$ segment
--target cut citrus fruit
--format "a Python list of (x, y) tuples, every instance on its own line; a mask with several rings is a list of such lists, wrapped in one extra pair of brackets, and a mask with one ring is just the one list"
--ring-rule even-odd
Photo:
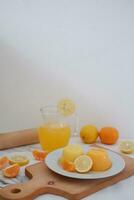
[(121, 152), (129, 154), (134, 152), (134, 141), (129, 141), (125, 140), (127, 141), (122, 141), (120, 144), (120, 150)]
[(70, 172), (75, 172), (75, 166), (73, 162), (65, 161), (63, 161), (62, 164), (61, 164), (63, 169)]
[(40, 150), (33, 150), (32, 152), (33, 156), (36, 160), (43, 161), (47, 155), (49, 153), (46, 151), (41, 150), (43, 151)]
[(73, 114), (75, 111), (75, 105), (73, 101), (69, 99), (64, 99), (60, 100), (57, 106), (58, 110), (61, 114), (65, 116), (69, 116)]
[(12, 178), (16, 177), (19, 173), (20, 169), (20, 166), (18, 164), (14, 164), (10, 166), (4, 169), (3, 168), (3, 173), (5, 177)]
[(78, 157), (77, 157), (74, 162), (75, 168), (76, 171), (80, 173), (84, 173), (89, 171), (92, 167), (93, 163), (92, 159), (88, 156), (86, 155), (82, 155)]
[(8, 163), (9, 163), (9, 159), (5, 156), (4, 156), (0, 158), (0, 170), (4, 168), (4, 166), (5, 168)]
[(23, 166), (29, 163), (29, 158), (28, 160), (27, 156), (23, 155), (21, 155), (21, 152), (20, 154), (16, 154), (12, 155), (9, 159), (10, 164), (18, 164), (19, 166)]

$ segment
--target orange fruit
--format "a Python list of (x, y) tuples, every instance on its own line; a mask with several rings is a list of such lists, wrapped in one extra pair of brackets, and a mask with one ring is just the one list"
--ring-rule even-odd
[(16, 177), (19, 173), (20, 169), (20, 166), (18, 164), (14, 164), (10, 166), (4, 169), (3, 168), (3, 173), (5, 177), (12, 178)]
[(75, 172), (75, 166), (73, 162), (65, 161), (64, 160), (61, 164), (63, 169), (69, 172)]
[(9, 162), (8, 158), (5, 156), (4, 156), (0, 158), (0, 170), (4, 168)]
[(115, 144), (117, 140), (119, 137), (119, 133), (117, 129), (113, 127), (105, 127), (103, 128), (102, 128), (99, 134), (100, 139), (103, 144)]
[(49, 153), (46, 151), (41, 150), (43, 151), (40, 150), (33, 150), (32, 152), (33, 156), (36, 160), (43, 161), (47, 155)]

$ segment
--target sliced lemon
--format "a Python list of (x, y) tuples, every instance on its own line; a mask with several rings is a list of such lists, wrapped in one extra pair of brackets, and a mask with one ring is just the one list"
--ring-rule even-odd
[(125, 140), (127, 141), (122, 141), (120, 144), (120, 150), (121, 152), (129, 154), (134, 152), (134, 141), (131, 141), (127, 140), (129, 141)]
[(69, 116), (73, 114), (75, 111), (75, 105), (73, 101), (69, 99), (64, 99), (60, 100), (57, 106), (58, 110), (61, 114), (65, 116)]
[(12, 164), (18, 164), (19, 166), (23, 166), (29, 163), (29, 158), (28, 160), (27, 156), (23, 155), (19, 154), (21, 155), (16, 154), (12, 155), (9, 159), (9, 163)]
[(78, 157), (77, 157), (74, 162), (75, 168), (76, 171), (80, 173), (84, 173), (89, 171), (92, 167), (93, 163), (92, 159), (88, 156), (86, 155), (82, 155)]

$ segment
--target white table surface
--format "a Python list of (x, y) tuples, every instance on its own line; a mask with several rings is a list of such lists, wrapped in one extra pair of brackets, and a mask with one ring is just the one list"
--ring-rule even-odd
[[(83, 200), (101, 200), (99, 199), (108, 200), (114, 200), (118, 199), (125, 200), (127, 199), (132, 200), (134, 199), (134, 176), (132, 176), (127, 179), (120, 182), (102, 190), (91, 195), (86, 197), (87, 198), (83, 198)], [(46, 195), (42, 195), (36, 198), (35, 200), (64, 200), (67, 199), (59, 196), (47, 194)], [(105, 146), (108, 148), (118, 152), (118, 145), (120, 141), (115, 145), (108, 145), (108, 146), (100, 144), (98, 145)], [(73, 143), (81, 143), (81, 142), (80, 138), (74, 137), (72, 137), (70, 142)], [(8, 150), (4, 151), (1, 151), (0, 154), (2, 154), (6, 152), (8, 152)], [(129, 156), (134, 158), (134, 154), (132, 154)]]

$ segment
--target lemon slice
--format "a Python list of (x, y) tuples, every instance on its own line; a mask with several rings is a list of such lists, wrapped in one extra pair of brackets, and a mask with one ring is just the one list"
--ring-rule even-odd
[(64, 99), (60, 100), (57, 106), (58, 110), (61, 114), (65, 116), (69, 116), (73, 114), (75, 111), (75, 105), (73, 101), (69, 99)]
[(88, 156), (86, 155), (82, 155), (78, 157), (77, 157), (74, 162), (75, 168), (76, 171), (80, 173), (84, 173), (89, 171), (92, 167), (93, 163), (92, 159)]
[(120, 150), (121, 152), (129, 154), (134, 152), (134, 141), (125, 141), (121, 142), (120, 146)]
[(9, 159), (9, 163), (12, 164), (18, 164), (19, 166), (23, 166), (29, 163), (29, 158), (28, 160), (27, 156), (23, 155), (19, 154), (21, 155), (17, 154), (12, 155)]

